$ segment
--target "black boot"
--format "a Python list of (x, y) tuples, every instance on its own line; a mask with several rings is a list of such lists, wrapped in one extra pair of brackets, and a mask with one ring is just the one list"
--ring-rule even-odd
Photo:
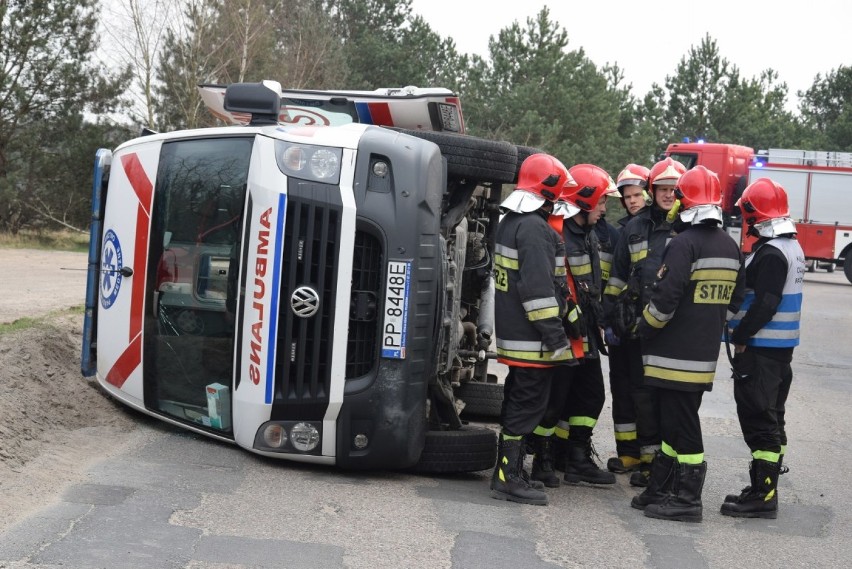
[(532, 466), (531, 481), (540, 481), (545, 487), (556, 488), (560, 486), (560, 480), (554, 469), (553, 460), (553, 437), (549, 436), (532, 435), (532, 439), (534, 450), (534, 456)]
[(752, 483), (748, 491), (744, 492), (733, 501), (725, 501), (721, 507), (721, 513), (728, 516), (754, 518), (776, 519), (778, 507), (777, 484), (780, 471), (780, 464), (758, 459), (754, 459), (750, 466), (750, 476)]
[(631, 474), (629, 481), (630, 485), (636, 487), (647, 487), (649, 483), (651, 463), (642, 462), (637, 470)]
[(706, 462), (697, 465), (687, 464), (676, 464), (675, 469), (675, 478), (671, 493), (667, 495), (661, 503), (650, 503), (644, 510), (645, 517), (668, 520), (691, 522), (701, 522), (703, 513), (701, 498), (702, 491), (706, 474)]
[(565, 472), (568, 450), (568, 440), (554, 435), (552, 443), (552, 452), (554, 469), (558, 471)]
[[(532, 480), (529, 473), (526, 471), (524, 463), (528, 450), (532, 447), (525, 437), (521, 446), (521, 450), (518, 454), (518, 464), (517, 468), (520, 475), (524, 482), (533, 489), (540, 490), (544, 490), (545, 486), (543, 482), (536, 480)], [(490, 486), (491, 491), (495, 489), (495, 483), (498, 478), (498, 469), (495, 468), (492, 477)]]
[(624, 474), (634, 472), (638, 470), (642, 462), (638, 458), (630, 456), (619, 456), (610, 458), (607, 462), (607, 468), (610, 472)]
[(564, 482), (574, 484), (585, 482), (593, 484), (615, 484), (616, 480), (614, 474), (606, 471), (599, 468), (592, 456), (593, 452), (590, 440), (584, 442), (569, 440), (566, 464), (564, 478)]
[(648, 485), (642, 493), (637, 495), (632, 498), (631, 507), (642, 510), (648, 505), (662, 503), (671, 490), (673, 484), (676, 459), (658, 451), (652, 461)]
[(530, 437), (524, 437), (524, 443), (518, 459), (518, 467), (520, 475), (527, 485), (536, 490), (544, 490), (545, 484), (541, 481), (532, 479), (530, 474), (525, 467), (525, 459), (528, 454), (535, 454), (534, 441), (530, 441)]
[(547, 495), (541, 490), (531, 488), (521, 475), (520, 460), (519, 460), (524, 442), (520, 439), (511, 439), (505, 440), (501, 435), (499, 444), (498, 459), (491, 485), (492, 490), (491, 494), (493, 498), (525, 504), (540, 505), (547, 505)]
[[(751, 484), (743, 488), (740, 494), (727, 494), (724, 500), (726, 502), (736, 502), (739, 498), (744, 496), (749, 493), (754, 485), (753, 471), (750, 464), (749, 472)], [(789, 472), (789, 468), (783, 466), (783, 461), (784, 455), (780, 455), (778, 462), (779, 472), (779, 476)]]

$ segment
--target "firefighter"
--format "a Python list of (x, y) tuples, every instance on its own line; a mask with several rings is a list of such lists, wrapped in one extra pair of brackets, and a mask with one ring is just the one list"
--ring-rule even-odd
[(776, 519), (778, 508), (777, 484), (787, 443), (784, 418), (786, 401), (792, 382), (791, 362), (794, 348), (799, 344), (800, 314), (802, 302), (803, 276), (806, 270), (804, 254), (796, 238), (796, 226), (790, 218), (786, 191), (769, 178), (760, 178), (747, 187), (737, 203), (749, 228), (748, 234), (759, 237), (745, 263), (746, 296), (740, 311), (730, 322), (730, 340), (734, 347), (733, 370), (735, 402), (743, 436), (752, 453), (752, 460), (749, 470), (751, 484), (738, 495), (727, 496), (721, 508), (722, 515)]
[[(647, 486), (652, 461), (661, 444), (659, 429), (659, 408), (656, 389), (645, 383), (641, 346), (634, 327), (644, 306), (649, 301), (665, 247), (673, 234), (669, 216), (675, 202), (674, 189), (679, 178), (686, 170), (683, 164), (671, 158), (666, 158), (654, 164), (648, 172), (647, 186), (650, 190), (650, 205), (637, 211), (624, 227), (615, 250), (612, 270), (604, 292), (603, 300), (607, 322), (612, 329), (609, 333), (610, 338), (617, 337), (629, 374), (630, 392), (633, 403), (640, 462), (636, 471), (631, 474), (630, 484), (639, 487)], [(622, 179), (625, 195), (635, 194), (634, 202), (638, 201), (638, 190), (630, 190), (630, 186), (644, 187), (641, 178), (633, 178), (631, 174), (623, 174)], [(642, 174), (640, 169), (628, 168), (635, 173)]]
[(561, 236), (547, 223), (553, 206), (568, 178), (568, 172), (558, 159), (546, 154), (533, 154), (520, 167), (517, 187), (500, 206), (507, 212), (497, 228), (495, 248), (495, 308), (498, 361), (510, 366), (505, 385), (498, 458), (491, 484), (493, 498), (527, 504), (547, 505), (547, 497), (540, 484), (532, 485), (522, 469), (525, 452), (524, 440), (542, 420), (547, 404), (552, 381), (558, 366), (573, 360), (562, 321), (566, 307), (564, 248)]
[[(555, 468), (556, 450), (554, 434), (557, 422), (563, 410), (564, 404), (573, 374), (573, 367), (564, 367), (559, 370), (558, 378), (552, 382), (548, 406), (544, 417), (532, 434), (530, 448), (534, 454), (531, 477), (534, 484), (538, 483), (545, 487), (555, 488), (560, 486), (560, 479)], [(584, 339), (585, 329), (584, 320), (578, 304), (579, 300), (573, 278), (566, 270), (566, 313), (563, 323), (569, 338), (569, 366), (577, 366), (584, 356)], [(572, 192), (576, 183), (570, 175), (554, 208), (554, 213), (549, 216), (548, 222), (561, 238), (564, 226), (567, 204), (564, 200), (564, 196)], [(560, 455), (564, 462), (564, 452)]]
[(554, 401), (550, 408), (558, 410), (555, 432), (561, 451), (556, 462), (558, 468), (564, 470), (564, 483), (615, 484), (615, 475), (599, 468), (593, 457), (592, 435), (605, 401), (605, 393), (600, 358), (603, 313), (600, 301), (602, 286), (598, 239), (593, 227), (606, 210), (600, 203), (607, 194), (616, 193), (615, 183), (603, 169), (591, 164), (579, 164), (568, 170), (575, 182), (563, 195), (565, 202), (563, 235), (565, 239), (567, 273), (570, 280), (569, 289), (576, 297), (582, 323), (578, 330), (586, 332), (582, 340), (583, 359), (581, 363), (570, 370), (570, 381), (558, 382), (555, 387), (567, 387), (567, 393), (550, 392)]
[[(635, 409), (631, 391), (630, 374), (630, 362), (627, 352), (622, 348), (620, 339), (608, 323), (605, 329), (605, 340), (608, 352), (610, 389), (612, 397), (612, 414), (617, 457), (610, 458), (607, 462), (607, 470), (617, 473), (626, 473), (636, 470), (640, 463), (640, 451), (637, 438)], [(607, 283), (609, 278), (620, 231), (634, 215), (645, 208), (650, 199), (647, 190), (649, 168), (629, 163), (619, 174), (616, 180), (616, 186), (622, 204), (628, 214), (618, 220), (618, 228), (602, 219), (596, 226), (601, 245), (602, 282)], [(608, 239), (599, 228), (603, 222), (608, 227)]]
[(651, 204), (651, 198), (648, 192), (648, 181), (650, 174), (650, 170), (646, 167), (635, 164), (628, 164), (619, 174), (616, 180), (616, 184), (621, 202), (627, 214), (619, 220), (619, 225), (623, 228), (630, 219), (647, 206)]
[(675, 228), (680, 230), (666, 248), (651, 297), (639, 324), (646, 383), (659, 389), (661, 448), (653, 462), (648, 486), (640, 496), (634, 497), (632, 506), (642, 508), (647, 517), (670, 520), (697, 522), (702, 520), (702, 492), (706, 471), (699, 413), (703, 392), (711, 390), (725, 322), (735, 314), (744, 294), (744, 274), (741, 254), (736, 244), (719, 226), (722, 220), (720, 183), (716, 174), (698, 165), (680, 178), (675, 193), (682, 207)]

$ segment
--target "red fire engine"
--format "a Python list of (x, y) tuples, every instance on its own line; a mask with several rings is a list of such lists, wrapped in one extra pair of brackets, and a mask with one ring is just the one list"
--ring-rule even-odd
[(852, 153), (779, 149), (772, 149), (756, 153), (750, 148), (737, 145), (709, 143), (680, 143), (669, 145), (665, 154), (680, 161), (689, 168), (700, 164), (718, 173), (723, 189), (723, 208), (729, 233), (742, 243), (744, 252), (750, 251), (753, 240), (745, 235), (735, 203), (748, 184), (761, 177), (771, 178), (784, 187), (788, 195), (791, 217), (797, 222), (798, 238), (809, 262), (809, 267), (824, 266), (832, 271), (836, 265), (842, 266), (848, 280), (852, 283)]

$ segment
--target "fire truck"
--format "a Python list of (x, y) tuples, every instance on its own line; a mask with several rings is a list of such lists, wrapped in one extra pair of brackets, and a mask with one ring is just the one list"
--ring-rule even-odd
[(761, 177), (771, 178), (784, 187), (788, 195), (791, 217), (796, 221), (799, 239), (811, 271), (820, 266), (833, 271), (836, 265), (842, 267), (848, 280), (852, 283), (852, 153), (782, 149), (771, 149), (755, 153), (751, 148), (737, 145), (712, 143), (678, 143), (669, 145), (665, 154), (682, 162), (688, 169), (700, 164), (714, 171), (719, 175), (723, 190), (723, 207), (726, 230), (742, 245), (745, 252), (749, 252), (754, 239), (747, 236), (739, 213), (734, 205), (748, 184)]
[(475, 402), (498, 414), (503, 390), (488, 367), (494, 324), (493, 248), (503, 184), (516, 181), (519, 158), (528, 148), (466, 135), (458, 97), (446, 90), (397, 89), (374, 92), (284, 92), (278, 83), (266, 82), (199, 87), (217, 115), (235, 126), (149, 133), (96, 154), (93, 186), (91, 237), (81, 369), (118, 401), (171, 424), (271, 457), (350, 468), (413, 468), (425, 472), (462, 472), (492, 468), (496, 459), (496, 434), (491, 428), (469, 424), (464, 414)]

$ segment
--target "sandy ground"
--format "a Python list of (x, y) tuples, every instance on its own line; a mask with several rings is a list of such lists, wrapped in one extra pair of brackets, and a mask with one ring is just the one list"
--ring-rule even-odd
[(81, 377), (80, 362), (83, 316), (81, 311), (68, 311), (73, 307), (82, 307), (85, 299), (87, 255), (78, 253), (7, 249), (0, 249), (0, 323), (9, 323), (24, 317), (36, 319), (37, 324), (23, 330), (0, 333), (0, 532), (35, 509), (58, 498), (64, 488), (79, 481), (91, 464), (121, 450), (135, 427), (132, 418), (99, 390), (94, 381)]

